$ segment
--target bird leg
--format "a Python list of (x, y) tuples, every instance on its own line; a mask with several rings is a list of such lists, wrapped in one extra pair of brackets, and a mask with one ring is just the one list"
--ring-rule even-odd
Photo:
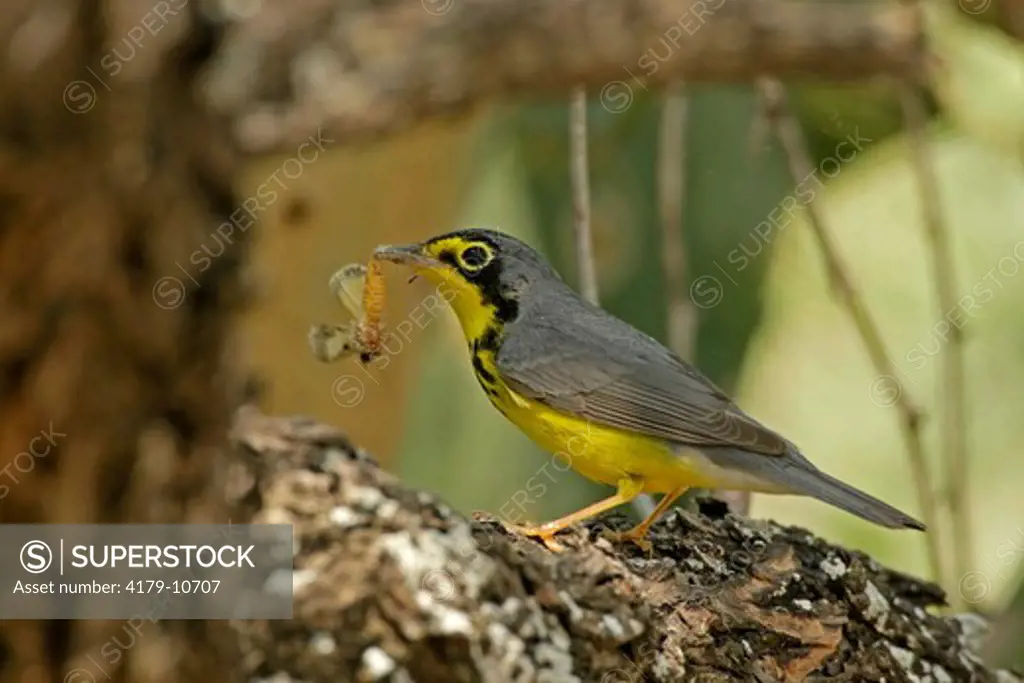
[(631, 501), (642, 491), (642, 482), (629, 479), (619, 481), (617, 493), (582, 509), (552, 521), (536, 525), (529, 524), (523, 525), (504, 524), (505, 528), (511, 533), (533, 538), (539, 538), (550, 551), (557, 552), (563, 550), (563, 546), (554, 540), (554, 536), (561, 531), (575, 524), (600, 514), (608, 510)]
[(664, 495), (650, 515), (634, 527), (628, 531), (609, 534), (611, 539), (617, 541), (631, 541), (637, 545), (646, 552), (651, 549), (651, 543), (645, 538), (650, 526), (681, 496), (687, 491), (689, 487), (680, 487)]

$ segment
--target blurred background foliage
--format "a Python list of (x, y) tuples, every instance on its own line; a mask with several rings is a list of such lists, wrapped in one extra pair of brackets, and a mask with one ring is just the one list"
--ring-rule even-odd
[[(327, 293), (327, 277), (342, 264), (365, 259), (377, 243), (413, 241), (469, 224), (497, 226), (540, 247), (570, 282), (575, 282), (566, 102), (495, 105), (466, 120), (428, 126), (380, 144), (335, 152), (309, 168), (284, 201), (273, 207), (257, 241), (255, 269), (269, 296), (249, 317), (243, 342), (266, 383), (265, 408), (278, 413), (306, 413), (337, 424), (411, 485), (435, 491), (466, 514), (478, 509), (519, 519), (543, 520), (578, 508), (606, 494), (601, 487), (549, 467), (545, 495), (531, 498), (525, 485), (549, 459), (490, 407), (473, 378), (453, 315), (428, 312), (390, 354), (365, 370), (351, 359), (329, 368), (312, 360), (304, 338), (310, 323), (344, 320), (345, 315)], [(795, 190), (781, 151), (759, 121), (758, 100), (752, 87), (690, 88), (684, 228), (689, 282), (706, 275), (718, 278), (722, 296), (716, 305), (698, 311), (695, 364), (760, 419), (789, 436), (821, 467), (911, 512), (920, 512), (893, 408), (877, 393), (874, 373), (855, 329), (831, 293), (801, 206), (788, 226), (761, 239), (752, 229)], [(1020, 44), (980, 17), (935, 4), (927, 24), (936, 59), (931, 147), (956, 260), (958, 298), (988, 281), (993, 294), (967, 318), (967, 370), (973, 532), (972, 575), (955, 578), (969, 606), (998, 613), (1012, 603), (1024, 577), (1024, 458), (1021, 451), (1024, 407), (1024, 224), (1024, 56)], [(931, 416), (924, 432), (935, 475), (939, 475), (938, 356), (948, 349), (935, 327), (945, 316), (936, 301), (916, 181), (907, 150), (899, 102), (888, 84), (793, 87), (790, 93), (816, 159), (836, 158), (837, 146), (850, 135), (870, 140), (814, 197), (882, 330), (903, 389)], [(658, 339), (665, 339), (666, 297), (661, 284), (655, 166), (660, 98), (640, 89), (628, 110), (612, 114), (593, 96), (589, 112), (592, 213), (602, 304)], [(922, 537), (882, 530), (811, 500), (755, 495), (751, 513), (805, 526), (839, 543), (866, 550), (882, 562), (916, 574), (928, 573)], [(406, 286), (400, 273), (389, 272), (389, 324), (396, 327), (431, 291), (422, 281)], [(266, 158), (251, 165), (243, 192), (259, 184), (280, 161)], [(995, 657), (1023, 664), (1016, 633)], [(1001, 627), (1019, 630), (1024, 600), (1018, 596)], [(338, 391), (339, 381), (358, 388), (358, 401)], [(729, 255), (739, 248), (747, 256), (741, 269)]]

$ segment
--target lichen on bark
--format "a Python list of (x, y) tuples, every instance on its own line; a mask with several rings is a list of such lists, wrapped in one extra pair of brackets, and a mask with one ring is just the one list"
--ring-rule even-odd
[(794, 681), (822, 679), (888, 681), (1020, 681), (1013, 673), (988, 669), (976, 654), (978, 618), (938, 614), (945, 597), (937, 586), (884, 567), (862, 553), (834, 546), (805, 530), (725, 514), (723, 506), (709, 502), (700, 512), (674, 511), (652, 529), (652, 552), (605, 539), (603, 530), (624, 528), (628, 520), (614, 515), (566, 532), (563, 553), (551, 553), (538, 543), (510, 535), (496, 519), (466, 519), (433, 496), (404, 487), (334, 429), (302, 419), (272, 419), (245, 408), (236, 423), (234, 438), (242, 459), (232, 500), (256, 522), (293, 523), (296, 535), (295, 620), (236, 623), (249, 679), (320, 681), (570, 682), (577, 681)]

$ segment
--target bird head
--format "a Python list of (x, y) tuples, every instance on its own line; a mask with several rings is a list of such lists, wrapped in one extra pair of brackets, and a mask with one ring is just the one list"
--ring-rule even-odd
[(522, 307), (529, 304), (531, 298), (553, 285), (564, 286), (562, 279), (536, 251), (518, 239), (493, 229), (471, 228), (443, 234), (420, 243), (407, 245), (387, 245), (376, 248), (375, 258), (407, 265), (438, 286), (439, 291), (451, 305), (469, 338), (474, 338), (494, 322), (503, 324), (516, 320)]

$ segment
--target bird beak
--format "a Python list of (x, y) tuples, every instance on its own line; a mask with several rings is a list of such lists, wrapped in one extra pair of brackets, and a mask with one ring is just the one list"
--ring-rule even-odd
[(400, 264), (416, 267), (434, 268), (440, 266), (441, 262), (424, 253), (422, 245), (418, 244), (411, 244), (407, 245), (380, 245), (374, 251), (374, 258)]

